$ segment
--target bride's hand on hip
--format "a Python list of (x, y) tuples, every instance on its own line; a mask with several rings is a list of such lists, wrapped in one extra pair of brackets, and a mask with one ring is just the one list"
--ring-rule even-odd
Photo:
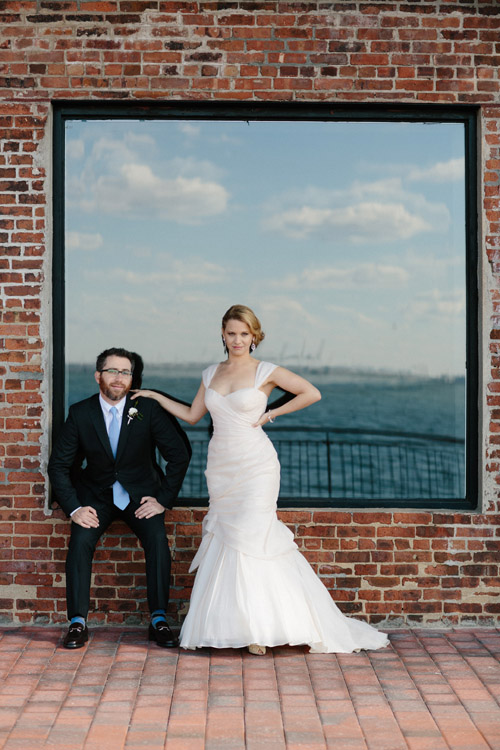
[(267, 423), (269, 422), (270, 412), (265, 412), (260, 418), (257, 422), (252, 425), (254, 427), (262, 426)]

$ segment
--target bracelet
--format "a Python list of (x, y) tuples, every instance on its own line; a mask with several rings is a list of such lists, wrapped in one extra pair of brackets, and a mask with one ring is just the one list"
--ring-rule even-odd
[(270, 410), (268, 413), (268, 422), (270, 423), (274, 423), (275, 419), (276, 418), (272, 418), (271, 415), (272, 412)]

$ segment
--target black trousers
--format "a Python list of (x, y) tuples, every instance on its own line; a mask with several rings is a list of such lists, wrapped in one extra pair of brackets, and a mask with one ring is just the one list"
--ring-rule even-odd
[(137, 506), (131, 502), (123, 511), (112, 504), (112, 496), (111, 491), (105, 501), (95, 500), (92, 504), (98, 514), (99, 524), (98, 528), (84, 528), (75, 522), (71, 522), (71, 534), (66, 563), (66, 587), (68, 620), (77, 615), (86, 618), (89, 610), (92, 563), (95, 549), (100, 538), (115, 518), (123, 520), (138, 538), (144, 550), (146, 565), (147, 595), (150, 612), (160, 609), (166, 609), (168, 604), (171, 566), (171, 557), (164, 524), (164, 514), (158, 514), (148, 519), (137, 519), (134, 514)]

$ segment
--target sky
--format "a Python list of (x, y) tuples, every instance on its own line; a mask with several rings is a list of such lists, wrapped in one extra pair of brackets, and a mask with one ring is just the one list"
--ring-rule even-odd
[(219, 334), (222, 315), (234, 303), (248, 304), (260, 318), (266, 337), (257, 356), (285, 366), (346, 367), (437, 376), (462, 376), (465, 368), (465, 296), (464, 131), (459, 123), (300, 122), (73, 120), (66, 125), (66, 350), (68, 362), (92, 362), (99, 351), (110, 346), (122, 346), (140, 352), (147, 363), (213, 362), (224, 358)]

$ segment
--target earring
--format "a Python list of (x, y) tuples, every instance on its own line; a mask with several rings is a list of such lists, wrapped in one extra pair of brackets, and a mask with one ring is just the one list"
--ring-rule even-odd
[(221, 336), (222, 341), (223, 345), (224, 352), (227, 353), (228, 351), (225, 338), (223, 337), (225, 336)]
[(256, 346), (255, 341), (252, 341), (252, 343), (250, 347), (250, 351), (253, 352), (256, 348)]

